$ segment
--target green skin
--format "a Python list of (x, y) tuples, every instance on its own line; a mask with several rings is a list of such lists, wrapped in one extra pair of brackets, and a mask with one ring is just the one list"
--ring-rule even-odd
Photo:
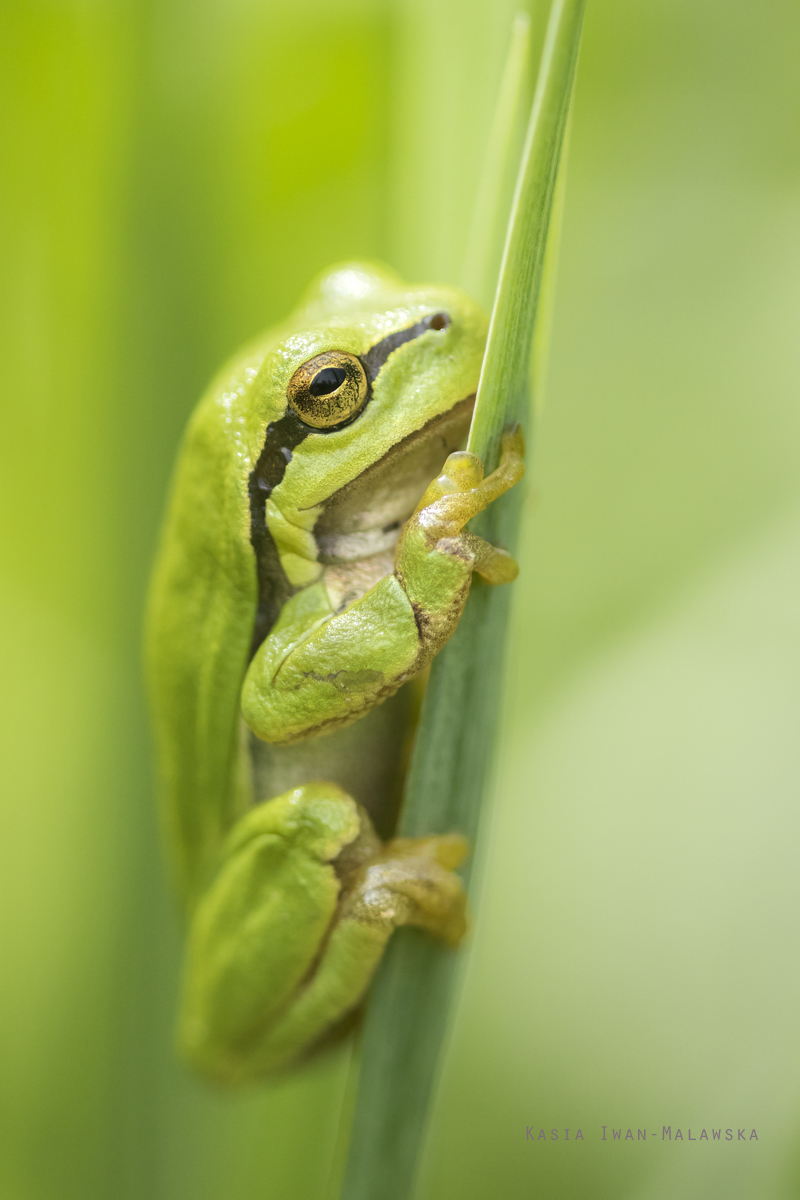
[[(463, 889), (455, 872), (467, 849), (459, 835), (381, 841), (372, 822), (389, 832), (411, 717), (401, 686), (420, 672), (455, 631), (475, 569), (490, 583), (509, 582), (517, 573), (513, 558), (465, 531), (464, 524), (521, 478), (523, 445), (519, 433), (506, 435), (500, 467), (484, 480), (480, 460), (455, 448), (463, 438), (478, 381), (486, 333), (486, 317), (463, 293), (444, 287), (409, 287), (382, 267), (351, 263), (322, 276), (290, 319), (244, 350), (218, 376), (192, 417), (181, 452), (151, 592), (148, 631), (149, 674), (161, 766), (164, 825), (190, 922), (179, 1040), (184, 1056), (211, 1078), (236, 1084), (281, 1069), (348, 1027), (394, 927), (411, 923), (454, 945), (465, 929)], [(369, 400), (356, 418), (334, 429), (301, 429), (277, 476), (261, 492), (253, 483), (271, 429), (289, 413), (287, 387), (298, 367), (324, 351), (345, 351), (369, 364), (369, 351), (391, 334), (415, 328), (438, 312), (448, 314), (447, 327), (427, 327), (392, 348), (372, 377)], [(266, 576), (257, 563), (253, 521), (265, 522), (272, 567)]]

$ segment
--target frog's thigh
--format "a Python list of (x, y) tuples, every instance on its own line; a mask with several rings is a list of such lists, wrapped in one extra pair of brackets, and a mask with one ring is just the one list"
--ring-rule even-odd
[(239, 821), (228, 840), (220, 870), (195, 911), (189, 936), (179, 1037), (184, 1054), (199, 1067), (220, 1078), (236, 1076), (250, 1046), (286, 1005), (311, 967), (335, 911), (340, 886), (330, 861), (359, 834), (359, 815), (354, 801), (333, 784), (308, 784), (254, 809)]

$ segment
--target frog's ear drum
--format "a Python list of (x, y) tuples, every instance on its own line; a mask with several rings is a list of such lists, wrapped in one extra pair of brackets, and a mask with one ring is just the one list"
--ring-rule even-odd
[(291, 379), (287, 391), (288, 403), (305, 424), (317, 429), (331, 429), (349, 422), (361, 411), (367, 401), (369, 393), (367, 377), (363, 366), (358, 358), (345, 352), (333, 351), (317, 355), (297, 369)]

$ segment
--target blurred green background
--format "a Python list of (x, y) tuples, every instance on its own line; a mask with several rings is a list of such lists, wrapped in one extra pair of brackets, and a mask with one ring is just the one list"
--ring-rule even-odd
[[(516, 592), (502, 742), (481, 858), (481, 905), (433, 1121), (419, 1198), (775, 1199), (800, 1195), (800, 976), (798, 850), (800, 814), (800, 352), (800, 84), (796, 67), (800, 10), (788, 1), (590, 0), (577, 88), (546, 409), (538, 433)], [(5, 1200), (322, 1200), (347, 1063), (343, 1053), (277, 1085), (231, 1099), (187, 1077), (170, 1051), (180, 934), (159, 858), (139, 660), (142, 596), (177, 437), (209, 375), (238, 344), (289, 309), (313, 272), (348, 255), (384, 257), (410, 278), (456, 280), (513, 6), (505, 0), (6, 0), (0, 15), (3, 402), (2, 519), (3, 780), (0, 843), (0, 1196)], [(747, 1127), (747, 1143), (602, 1143), (601, 1125), (628, 1129)], [(585, 1142), (526, 1141), (526, 1127), (583, 1130)]]

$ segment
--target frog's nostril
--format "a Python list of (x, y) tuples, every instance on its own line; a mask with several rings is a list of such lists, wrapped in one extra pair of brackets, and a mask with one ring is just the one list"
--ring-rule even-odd
[(429, 318), (429, 328), (436, 330), (442, 330), (448, 327), (450, 323), (450, 317), (445, 313), (438, 313)]

